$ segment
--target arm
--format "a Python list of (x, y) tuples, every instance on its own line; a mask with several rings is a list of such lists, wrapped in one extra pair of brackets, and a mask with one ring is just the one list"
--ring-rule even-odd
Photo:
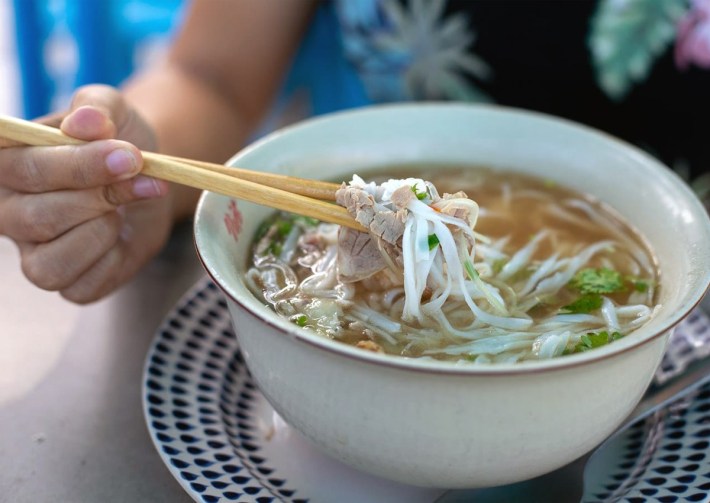
[(76, 93), (69, 111), (60, 117), (63, 132), (91, 142), (80, 147), (10, 147), (0, 149), (0, 233), (13, 239), (19, 247), (24, 275), (41, 288), (59, 291), (64, 297), (79, 303), (91, 302), (109, 293), (132, 277), (163, 247), (175, 222), (191, 214), (199, 192), (137, 175), (143, 162), (138, 148), (215, 161), (223, 161), (244, 143), (267, 109), (310, 16), (312, 5), (306, 0), (279, 2), (256, 0), (195, 0), (165, 65), (133, 78), (121, 92), (105, 86), (87, 86)]
[[(166, 64), (130, 81), (125, 90), (128, 101), (141, 112), (156, 132), (159, 151), (184, 157), (223, 163), (243, 145), (262, 119), (285, 74), (314, 9), (313, 2), (308, 0), (281, 2), (258, 0), (196, 0), (191, 4), (186, 21), (171, 50)], [(188, 196), (190, 189), (176, 187), (177, 200), (175, 217), (179, 219), (192, 214), (197, 195)]]

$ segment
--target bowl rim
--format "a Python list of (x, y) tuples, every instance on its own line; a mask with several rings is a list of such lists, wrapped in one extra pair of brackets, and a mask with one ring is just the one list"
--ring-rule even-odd
[[(204, 191), (200, 197), (195, 211), (193, 239), (199, 261), (216, 286), (233, 302), (246, 313), (275, 331), (277, 336), (288, 337), (295, 341), (337, 356), (343, 357), (365, 364), (423, 373), (469, 376), (534, 374), (565, 370), (591, 364), (616, 357), (650, 343), (667, 334), (696, 308), (710, 289), (710, 271), (706, 271), (702, 280), (706, 285), (695, 293), (696, 297), (683, 309), (678, 310), (657, 330), (629, 343), (627, 338), (590, 351), (541, 360), (530, 360), (512, 363), (472, 364), (459, 364), (450, 361), (426, 360), (365, 351), (341, 342), (326, 338), (307, 329), (299, 327), (282, 319), (266, 306), (260, 305), (258, 311), (238, 298), (213, 270), (199, 243), (198, 230), (203, 210), (209, 199), (219, 195)], [(494, 104), (479, 104), (444, 102), (427, 102), (423, 103), (398, 103), (369, 105), (355, 109), (343, 110), (305, 119), (278, 129), (258, 139), (237, 152), (225, 165), (233, 165), (235, 160), (292, 131), (312, 126), (344, 116), (375, 114), (391, 109), (399, 110), (432, 108), (445, 109), (482, 109), (546, 120), (596, 136), (642, 158), (646, 164), (652, 164), (664, 169), (670, 177), (677, 176), (658, 160), (634, 145), (608, 133), (578, 122), (542, 112), (520, 108)], [(691, 189), (683, 184), (688, 193), (692, 194)], [(701, 203), (696, 199), (698, 208), (702, 208)]]

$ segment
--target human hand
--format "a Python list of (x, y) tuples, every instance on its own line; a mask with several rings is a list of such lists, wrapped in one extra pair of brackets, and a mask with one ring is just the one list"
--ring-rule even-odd
[(143, 165), (140, 149), (156, 150), (155, 136), (151, 128), (126, 102), (118, 91), (106, 86), (87, 86), (76, 93), (69, 110), (64, 116), (42, 122), (60, 126), (64, 133), (89, 142), (81, 146), (32, 147), (0, 144), (0, 181), (0, 235), (6, 235), (18, 245), (24, 275), (40, 288), (56, 291), (69, 300), (79, 303), (86, 303), (99, 299), (127, 281), (164, 246), (171, 229), (172, 215), (167, 183), (137, 174)]

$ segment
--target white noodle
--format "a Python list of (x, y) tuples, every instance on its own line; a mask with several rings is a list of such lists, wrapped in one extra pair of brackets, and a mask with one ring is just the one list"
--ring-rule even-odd
[[(363, 189), (374, 198), (375, 211), (397, 210), (390, 198), (404, 184), (413, 189), (418, 197), (407, 199), (400, 256), (390, 256), (393, 247), (375, 240), (386, 265), (372, 284), (384, 286), (360, 294), (354, 283), (342, 283), (337, 274), (337, 226), (323, 224), (303, 234), (304, 228), (294, 225), (283, 242), (279, 257), (260, 257), (244, 277), (250, 289), (261, 292), (279, 313), (290, 316), (303, 312), (313, 317), (308, 326), (316, 325), (329, 334), (342, 334), (342, 321), (356, 321), (404, 355), (417, 354), (425, 358), (460, 357), (460, 364), (483, 364), (555, 357), (578, 344), (584, 335), (605, 330), (625, 335), (649, 320), (655, 312), (651, 306), (655, 293), (654, 270), (645, 252), (616, 221), (612, 222), (590, 203), (573, 198), (560, 203), (540, 190), (516, 190), (509, 184), (502, 185), (500, 203), (510, 207), (520, 198), (549, 201), (547, 213), (575, 228), (586, 229), (589, 224), (580, 214), (603, 226), (615, 239), (573, 245), (564, 230), (538, 229), (522, 248), (510, 251), (511, 235), (492, 239), (477, 232), (473, 228), (479, 218), (510, 220), (507, 215), (479, 208), (475, 202), (463, 197), (440, 199), (434, 186), (419, 179), (391, 180), (383, 184), (366, 183), (355, 175), (349, 186)], [(610, 298), (602, 296), (602, 307), (590, 313), (530, 315), (531, 310), (570, 297), (568, 284), (582, 268), (603, 267), (615, 270), (621, 264), (625, 274), (649, 281), (645, 292), (630, 291), (627, 305), (617, 306)], [(538, 261), (535, 257), (543, 242), (556, 253)], [(289, 264), (293, 257), (294, 265), (311, 271), (301, 282)], [(298, 258), (300, 248), (308, 251)]]

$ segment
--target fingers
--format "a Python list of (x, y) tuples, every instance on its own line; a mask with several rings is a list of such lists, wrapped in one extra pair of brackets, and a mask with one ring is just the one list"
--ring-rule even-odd
[(132, 144), (116, 140), (95, 141), (85, 145), (52, 147), (29, 147), (7, 148), (0, 150), (0, 184), (6, 188), (22, 193), (36, 193), (69, 189), (80, 189), (105, 185), (130, 178), (137, 174), (143, 166), (141, 152)]
[[(155, 136), (153, 131), (127, 103), (119, 91), (109, 86), (93, 85), (84, 87), (76, 92), (70, 110), (66, 115), (58, 114), (38, 119), (45, 124), (56, 125), (60, 122), (62, 130), (69, 135), (90, 142), (85, 145), (76, 146), (15, 148), (10, 144), (0, 144), (0, 186), (21, 192), (39, 193), (53, 190), (78, 189), (111, 183), (132, 177), (139, 172), (143, 162), (139, 148), (155, 150)], [(124, 141), (112, 140), (118, 138)]]
[(59, 290), (62, 296), (71, 301), (83, 304), (100, 299), (134, 276), (138, 270), (162, 248), (169, 236), (170, 228), (166, 223), (170, 218), (170, 204), (168, 200), (145, 201), (126, 206), (125, 221), (131, 224), (131, 228), (122, 227), (117, 244), (90, 266), (71, 284)]
[(101, 110), (93, 106), (86, 105), (78, 108), (70, 112), (61, 123), (60, 128), (67, 135), (86, 141), (92, 141), (116, 138), (118, 130), (116, 126), (111, 119), (110, 111)]
[(117, 288), (121, 282), (121, 275), (116, 272), (124, 270), (127, 257), (126, 247), (120, 243), (111, 249), (86, 271), (78, 277), (74, 283), (60, 290), (60, 294), (67, 300), (80, 304), (85, 304), (100, 299)]
[(46, 115), (40, 117), (36, 119), (36, 121), (45, 125), (50, 126), (55, 128), (59, 128), (63, 119), (66, 115), (66, 112), (62, 111), (60, 112), (52, 112)]
[(61, 290), (74, 284), (81, 275), (95, 264), (111, 249), (116, 245), (120, 238), (123, 219), (116, 211), (91, 220), (71, 230), (55, 240), (37, 245), (23, 243), (20, 245), (22, 270), (29, 280), (41, 288), (48, 290)]
[(148, 150), (155, 150), (155, 138), (153, 132), (127, 103), (120, 92), (112, 87), (101, 85), (84, 86), (76, 92), (73, 98), (69, 113), (61, 123), (61, 128), (64, 133), (83, 140), (97, 140), (113, 138), (119, 138), (137, 145)]
[(82, 303), (96, 300), (114, 289), (137, 271), (138, 267), (155, 254), (167, 238), (171, 213), (169, 201), (146, 201), (166, 195), (168, 183), (139, 175), (143, 162), (140, 149), (157, 150), (155, 135), (151, 127), (130, 107), (117, 90), (106, 86), (87, 86), (77, 92), (68, 112), (36, 119), (41, 123), (61, 128), (64, 133), (87, 142), (81, 145), (46, 147), (17, 146), (11, 142), (0, 142), (0, 235), (7, 235), (17, 243), (20, 249), (23, 271), (30, 281), (43, 289), (59, 291), (67, 299)]
[(139, 176), (135, 179), (86, 190), (78, 190), (56, 191), (43, 194), (13, 194), (4, 198), (0, 197), (0, 233), (20, 242), (44, 243), (56, 238), (73, 228), (106, 213), (115, 211), (120, 207), (135, 201), (163, 196), (167, 189), (166, 184), (147, 177)]

